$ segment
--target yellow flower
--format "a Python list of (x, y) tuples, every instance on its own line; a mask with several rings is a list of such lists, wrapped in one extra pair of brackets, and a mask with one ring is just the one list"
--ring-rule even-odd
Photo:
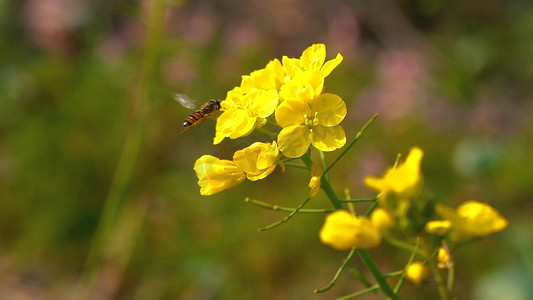
[(321, 165), (317, 163), (312, 164), (311, 175), (312, 176), (309, 182), (308, 186), (310, 189), (309, 197), (312, 198), (316, 196), (320, 190), (321, 184), (321, 178), (323, 171), (323, 169)]
[(452, 240), (459, 241), (465, 240), (476, 237), (481, 237), (504, 230), (508, 226), (508, 222), (504, 217), (500, 215), (498, 211), (489, 205), (481, 202), (470, 200), (460, 205), (456, 210), (439, 204), (436, 205), (436, 210), (439, 215), (449, 222), (450, 226), (450, 237)]
[(423, 180), (420, 168), (421, 162), (423, 155), (423, 151), (417, 147), (412, 147), (405, 161), (405, 162), (394, 168), (389, 168), (381, 178), (377, 178), (372, 176), (367, 176), (365, 179), (365, 184), (371, 188), (376, 190), (385, 195), (390, 193), (394, 193), (397, 195), (406, 197), (415, 196), (420, 192)]
[(278, 136), (278, 144), (281, 152), (287, 157), (294, 158), (302, 156), (307, 150), (311, 144), (320, 151), (332, 151), (341, 147), (346, 143), (346, 138), (344, 130), (339, 124), (346, 115), (346, 105), (338, 95), (326, 93), (321, 95), (309, 102), (293, 100), (286, 100), (281, 103), (276, 110), (275, 115), (277, 123), (283, 128)]
[(337, 67), (343, 59), (342, 55), (338, 53), (335, 58), (324, 63), (326, 56), (326, 46), (323, 44), (313, 44), (302, 52), (300, 59), (284, 57), (282, 59), (283, 67), (287, 76), (291, 78), (295, 76), (298, 72), (312, 70), (320, 72), (323, 78), (327, 77), (335, 67)]
[(227, 93), (226, 99), (221, 102), (221, 110), (223, 113), (218, 117), (216, 125), (216, 132), (214, 140), (214, 144), (218, 144), (226, 137), (233, 139), (247, 135), (252, 132), (254, 128), (262, 126), (266, 122), (266, 118), (272, 114), (278, 105), (279, 100), (279, 96), (276, 90), (270, 89), (271, 90), (251, 89), (249, 92), (245, 93), (243, 88), (237, 87)]
[(338, 210), (328, 215), (324, 224), (320, 232), (320, 236), (321, 242), (330, 246), (338, 250), (347, 250), (355, 247), (357, 248), (366, 249), (376, 247), (381, 243), (381, 235), (378, 229), (365, 217), (357, 217), (344, 210)]
[(288, 99), (299, 100), (309, 100), (313, 99), (321, 94), (324, 88), (324, 80), (331, 72), (335, 67), (339, 65), (343, 58), (341, 54), (337, 54), (335, 58), (324, 63), (326, 56), (326, 48), (324, 44), (314, 44), (303, 51), (302, 55), (299, 59), (295, 58), (289, 58), (285, 55), (282, 59), (285, 76), (283, 83), (280, 89), (280, 96), (281, 102)]
[(244, 92), (249, 92), (253, 89), (272, 90), (278, 90), (283, 82), (285, 74), (281, 63), (278, 59), (273, 59), (268, 63), (264, 69), (253, 71), (250, 75), (246, 75), (242, 76), (241, 87)]
[(444, 247), (440, 247), (437, 254), (438, 265), (437, 263), (438, 268), (444, 269), (448, 269), (452, 267), (453, 266), (453, 262), (450, 254), (448, 249)]
[(236, 151), (233, 156), (233, 161), (238, 168), (245, 172), (248, 179), (254, 181), (264, 178), (274, 171), (278, 154), (279, 153), (276, 142), (272, 142), (272, 144), (256, 142), (250, 146), (241, 150)]
[(242, 170), (239, 169), (232, 161), (226, 160), (222, 160), (210, 155), (203, 155), (195, 162), (194, 169), (199, 180), (198, 183), (201, 188), (200, 193), (203, 195), (212, 195), (224, 190), (231, 188), (239, 184), (244, 180), (245, 176)]
[(371, 221), (373, 225), (377, 228), (383, 233), (388, 231), (394, 224), (394, 220), (390, 213), (386, 210), (382, 208), (377, 208), (372, 212), (371, 217)]
[(429, 233), (440, 235), (443, 235), (447, 233), (450, 229), (452, 225), (453, 224), (449, 221), (445, 220), (439, 220), (435, 221), (431, 221), (427, 222), (425, 226), (425, 230)]
[(427, 265), (421, 262), (413, 262), (407, 266), (406, 273), (406, 278), (417, 285), (420, 284), (429, 278), (430, 274), (429, 269)]

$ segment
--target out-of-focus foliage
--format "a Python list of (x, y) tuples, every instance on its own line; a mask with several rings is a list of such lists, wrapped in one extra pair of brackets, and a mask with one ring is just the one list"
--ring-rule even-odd
[[(336, 91), (347, 103), (348, 114), (342, 125), (349, 141), (374, 113), (382, 115), (331, 175), (339, 192), (349, 186), (352, 196), (365, 197), (374, 193), (362, 185), (365, 175), (380, 175), (396, 154), (416, 145), (424, 149), (423, 170), (427, 195), (452, 207), (471, 198), (490, 203), (510, 221), (508, 230), (472, 244), (455, 254), (455, 295), (460, 299), (531, 299), (533, 271), (533, 204), (533, 170), (529, 151), (533, 148), (533, 2), (524, 0), (456, 1), (300, 1), (229, 1), (170, 1), (165, 16), (165, 31), (149, 99), (151, 108), (140, 151), (120, 214), (115, 256), (131, 256), (126, 268), (107, 262), (98, 283), (100, 299), (328, 299), (356, 291), (351, 274), (343, 274), (332, 291), (316, 296), (311, 291), (328, 283), (344, 256), (319, 242), (318, 233), (324, 218), (313, 215), (299, 215), (275, 230), (257, 233), (256, 229), (285, 216), (281, 213), (259, 209), (243, 203), (246, 196), (280, 205), (295, 206), (307, 197), (309, 180), (292, 168), (282, 174), (278, 169), (260, 183), (247, 181), (227, 193), (206, 197), (200, 196), (192, 164), (204, 152), (229, 160), (233, 152), (250, 144), (245, 140), (226, 140), (213, 147), (214, 122), (210, 119), (180, 135), (180, 125), (190, 112), (178, 105), (171, 96), (178, 91), (203, 101), (213, 98), (224, 99), (226, 92), (240, 83), (240, 76), (264, 66), (272, 57), (296, 56), (311, 43), (326, 43), (330, 59), (340, 51), (345, 61), (325, 81), (326, 90)], [(136, 128), (132, 118), (145, 43), (147, 15), (152, 1), (31, 0), (17, 1), (0, 1), (0, 299), (12, 299), (16, 297), (68, 299), (74, 292), (127, 135)], [(385, 247), (375, 252), (384, 270), (398, 269), (410, 254)], [(402, 297), (409, 299), (432, 299), (434, 290), (407, 286)], [(309, 206), (326, 207), (328, 202), (320, 193)]]

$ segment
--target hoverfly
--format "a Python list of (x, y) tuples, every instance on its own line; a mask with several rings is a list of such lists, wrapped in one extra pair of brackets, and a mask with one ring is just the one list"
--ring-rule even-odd
[(195, 100), (184, 94), (175, 94), (175, 100), (179, 102), (182, 106), (188, 109), (197, 109), (196, 111), (187, 116), (183, 123), (183, 127), (182, 132), (194, 125), (198, 124), (205, 119), (213, 116), (220, 110), (221, 106), (220, 101), (215, 99), (212, 99), (202, 104)]

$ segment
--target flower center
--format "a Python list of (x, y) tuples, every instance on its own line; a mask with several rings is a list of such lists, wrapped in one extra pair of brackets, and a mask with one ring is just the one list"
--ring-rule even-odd
[(317, 113), (316, 111), (314, 114), (310, 115), (305, 115), (305, 122), (304, 124), (310, 129), (311, 129), (318, 124)]

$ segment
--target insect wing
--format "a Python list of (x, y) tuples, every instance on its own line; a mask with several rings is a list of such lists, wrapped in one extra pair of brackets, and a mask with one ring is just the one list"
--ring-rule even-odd
[(201, 105), (201, 103), (195, 100), (184, 94), (178, 94), (175, 94), (174, 99), (184, 107), (192, 110), (199, 108)]

